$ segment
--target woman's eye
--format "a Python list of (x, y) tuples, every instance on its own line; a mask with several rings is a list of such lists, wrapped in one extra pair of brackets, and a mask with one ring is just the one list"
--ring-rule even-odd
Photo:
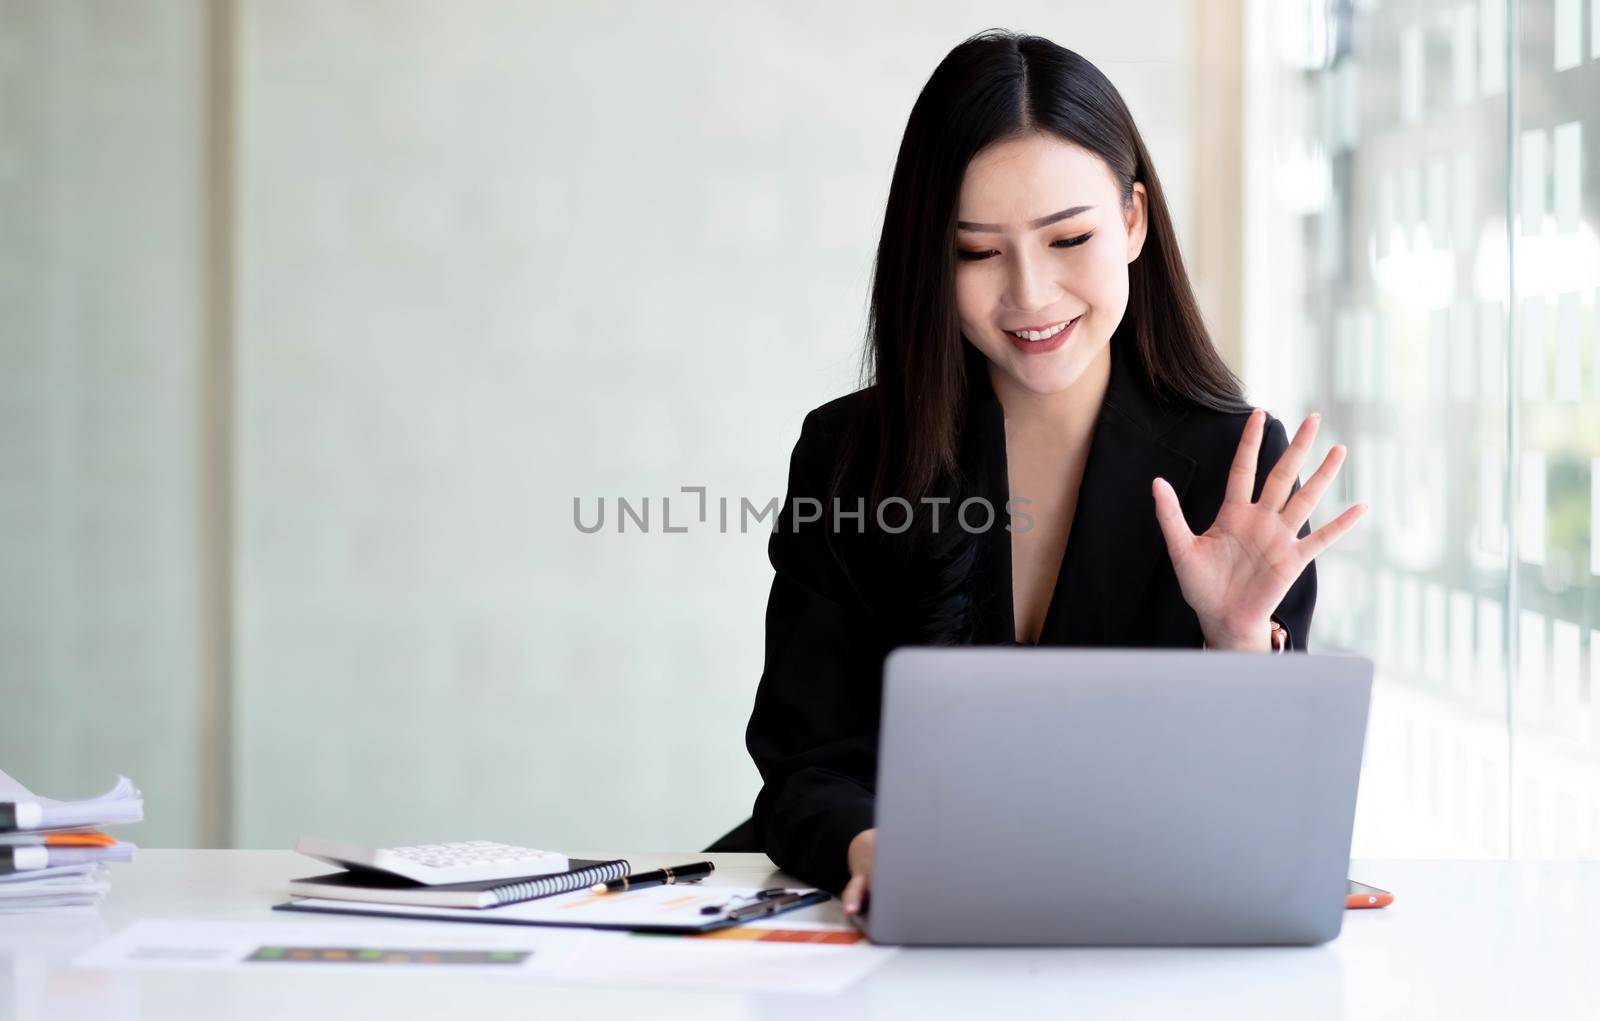
[[(1093, 237), (1093, 231), (1076, 237), (1058, 240), (1052, 243), (1052, 247), (1065, 249), (1084, 244)], [(996, 254), (993, 250), (971, 251), (958, 249), (958, 258), (964, 261), (975, 261), (987, 259)]]

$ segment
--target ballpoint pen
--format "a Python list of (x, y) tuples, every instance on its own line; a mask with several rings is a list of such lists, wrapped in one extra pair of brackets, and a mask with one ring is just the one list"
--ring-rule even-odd
[(666, 867), (652, 871), (619, 878), (606, 883), (596, 883), (590, 888), (593, 893), (617, 892), (657, 885), (667, 885), (700, 879), (714, 871), (714, 864), (708, 860), (680, 866)]

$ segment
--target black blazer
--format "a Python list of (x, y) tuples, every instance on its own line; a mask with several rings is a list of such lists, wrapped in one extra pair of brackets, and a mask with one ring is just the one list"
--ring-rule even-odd
[[(774, 863), (801, 880), (838, 892), (848, 879), (846, 853), (849, 840), (872, 825), (883, 659), (898, 644), (917, 644), (901, 610), (916, 595), (873, 546), (882, 536), (859, 537), (851, 518), (831, 529), (830, 474), (842, 437), (866, 391), (858, 391), (808, 412), (790, 461), (787, 490), (768, 549), (775, 572), (767, 606), (765, 660), (745, 741), (764, 782), (753, 809), (754, 830)], [(1112, 341), (1112, 372), (1095, 429), (1063, 560), (1038, 643), (1051, 646), (1200, 647), (1204, 638), (1197, 617), (1183, 598), (1154, 511), (1151, 482), (1157, 474), (1173, 484), (1192, 532), (1207, 530), (1222, 505), (1229, 470), (1248, 414), (1160, 404), (1135, 364), (1120, 349), (1121, 331)], [(970, 412), (960, 458), (974, 488), (996, 508), (997, 521), (977, 539), (976, 601), (980, 617), (972, 644), (1016, 645), (1006, 500), (1009, 496), (1003, 411), (982, 368), (969, 374)], [(1314, 565), (1309, 565), (1274, 612), (1297, 652), (1306, 649), (1316, 589)], [(1283, 424), (1269, 415), (1259, 456), (1255, 496), (1288, 442)], [(811, 496), (824, 508), (823, 521), (792, 527), (794, 502)], [(844, 490), (850, 510), (863, 489)], [(975, 507), (969, 521), (976, 528), (985, 516)], [(885, 511), (885, 521), (897, 526), (899, 511)]]

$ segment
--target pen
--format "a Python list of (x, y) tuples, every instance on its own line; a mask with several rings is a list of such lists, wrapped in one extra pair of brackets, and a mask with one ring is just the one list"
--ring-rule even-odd
[(624, 877), (605, 883), (596, 883), (590, 889), (595, 893), (608, 893), (659, 885), (669, 885), (679, 882), (702, 878), (713, 871), (714, 865), (708, 860), (680, 866), (666, 867), (652, 871)]

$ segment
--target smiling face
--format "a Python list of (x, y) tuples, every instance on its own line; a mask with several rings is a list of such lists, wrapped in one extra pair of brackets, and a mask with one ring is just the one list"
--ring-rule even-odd
[[(1131, 209), (1124, 210), (1109, 166), (1089, 151), (1050, 135), (1032, 134), (991, 146), (974, 157), (964, 175), (958, 206), (956, 300), (963, 334), (989, 358), (997, 387), (1010, 383), (1040, 396), (1069, 389), (1103, 353), (1127, 306), (1129, 265), (1141, 251), (1146, 231), (1144, 185), (1134, 183)], [(1033, 331), (1026, 340), (1010, 331)]]

